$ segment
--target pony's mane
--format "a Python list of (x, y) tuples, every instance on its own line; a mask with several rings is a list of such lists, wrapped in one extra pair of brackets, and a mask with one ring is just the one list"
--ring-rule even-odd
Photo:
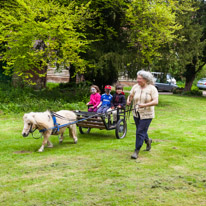
[(49, 111), (44, 111), (46, 112), (32, 112), (25, 114), (28, 120), (32, 122), (32, 123), (42, 127), (44, 128), (48, 128), (52, 126), (51, 123), (52, 125), (53, 121), (51, 115)]

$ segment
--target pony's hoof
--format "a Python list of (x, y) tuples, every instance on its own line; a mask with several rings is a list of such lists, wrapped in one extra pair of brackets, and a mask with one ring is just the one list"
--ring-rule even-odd
[(75, 139), (74, 144), (77, 144), (78, 140), (76, 140)]
[(63, 140), (59, 141), (59, 144), (62, 144), (63, 141), (61, 141)]
[(47, 147), (49, 148), (53, 148), (53, 145), (48, 145)]
[(39, 149), (38, 152), (43, 152), (43, 150), (41, 149)]

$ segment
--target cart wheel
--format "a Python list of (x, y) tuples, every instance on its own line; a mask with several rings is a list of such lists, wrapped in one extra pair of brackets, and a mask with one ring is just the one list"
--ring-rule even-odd
[(127, 130), (127, 124), (125, 120), (124, 119), (120, 119), (117, 123), (116, 128), (116, 132), (115, 130), (116, 134), (116, 138), (121, 139), (122, 139), (126, 136)]
[(92, 128), (88, 128), (79, 126), (79, 130), (81, 134), (89, 134), (91, 129)]

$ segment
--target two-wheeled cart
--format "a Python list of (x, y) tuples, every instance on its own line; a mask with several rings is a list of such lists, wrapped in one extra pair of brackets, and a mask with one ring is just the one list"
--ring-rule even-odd
[(102, 130), (104, 129), (109, 130), (115, 130), (116, 138), (121, 139), (125, 137), (127, 132), (127, 126), (126, 117), (126, 113), (125, 108), (118, 108), (117, 111), (117, 120), (115, 123), (113, 120), (113, 114), (114, 113), (110, 112), (103, 114), (92, 112), (79, 111), (75, 111), (75, 112), (77, 116), (77, 121), (80, 121), (76, 124), (79, 128), (80, 133), (83, 134), (90, 133), (90, 132), (92, 128), (96, 128)]

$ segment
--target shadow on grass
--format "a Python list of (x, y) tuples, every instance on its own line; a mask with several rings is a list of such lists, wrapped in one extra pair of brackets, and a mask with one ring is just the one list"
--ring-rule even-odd
[[(43, 153), (48, 152), (55, 153), (59, 150), (64, 149), (73, 150), (74, 148), (79, 149), (83, 147), (87, 144), (90, 143), (94, 144), (98, 144), (98, 142), (107, 141), (112, 141), (114, 140), (118, 141), (115, 134), (115, 129), (110, 131), (111, 130), (101, 130), (92, 128), (90, 133), (88, 134), (81, 134), (79, 133), (77, 134), (78, 138), (78, 142), (76, 145), (73, 140), (69, 135), (67, 130), (67, 132), (65, 132), (64, 139), (62, 143), (59, 143), (59, 139), (58, 136), (52, 135), (49, 139), (52, 143), (53, 144), (53, 148), (48, 148), (46, 145)], [(41, 146), (43, 141), (43, 138), (38, 138), (39, 136), (37, 133), (34, 137), (38, 139), (34, 139), (32, 136), (26, 137), (28, 138), (23, 139), (22, 145), (15, 146), (11, 148), (11, 152), (15, 155), (29, 155), (33, 153), (39, 153), (38, 150)]]
[(88, 134), (80, 134), (78, 135), (79, 139), (87, 140), (88, 138), (88, 140), (97, 141), (103, 141), (107, 140), (116, 139), (115, 130), (110, 131), (104, 130), (99, 130), (99, 132), (96, 130), (93, 131), (92, 129), (91, 132)]

